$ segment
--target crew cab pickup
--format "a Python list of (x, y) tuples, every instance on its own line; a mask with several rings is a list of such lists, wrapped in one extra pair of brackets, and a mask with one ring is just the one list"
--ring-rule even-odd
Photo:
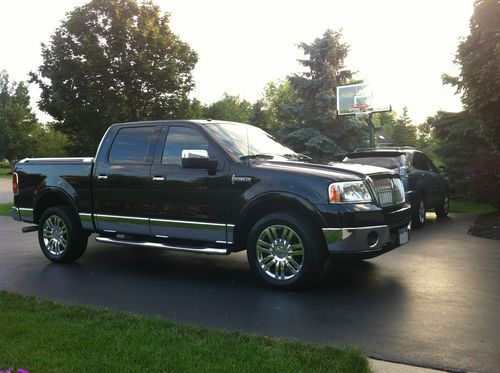
[(294, 152), (257, 127), (234, 122), (174, 120), (115, 124), (110, 127), (101, 141), (95, 158), (28, 158), (17, 163), (13, 177), (14, 204), (12, 215), (14, 219), (33, 224), (22, 231), (37, 231), (42, 252), (50, 260), (57, 263), (78, 260), (85, 251), (89, 234), (96, 233), (96, 242), (157, 248), (195, 253), (226, 255), (246, 249), (250, 266), (258, 278), (269, 286), (284, 289), (294, 289), (308, 286), (319, 281), (327, 254), (342, 258), (361, 260), (377, 256), (408, 242), (410, 230), (410, 206), (406, 203), (403, 185), (398, 174), (379, 167), (344, 164), (340, 167), (309, 163), (306, 156)]

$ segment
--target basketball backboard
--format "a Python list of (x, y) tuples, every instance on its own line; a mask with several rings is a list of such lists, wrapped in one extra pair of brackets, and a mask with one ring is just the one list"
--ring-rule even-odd
[(362, 83), (360, 84), (356, 84), (341, 86), (337, 86), (337, 115), (358, 115), (368, 114), (376, 112), (382, 112), (391, 111), (391, 106), (378, 100), (377, 100), (372, 88), (369, 84)]

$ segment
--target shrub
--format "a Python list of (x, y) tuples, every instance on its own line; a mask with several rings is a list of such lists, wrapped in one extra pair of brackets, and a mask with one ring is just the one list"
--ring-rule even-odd
[(474, 197), (474, 199), (480, 202), (485, 202), (490, 203), (498, 209), (500, 209), (500, 155), (498, 154), (492, 153), (479, 157), (473, 166), (470, 181), (470, 187)]

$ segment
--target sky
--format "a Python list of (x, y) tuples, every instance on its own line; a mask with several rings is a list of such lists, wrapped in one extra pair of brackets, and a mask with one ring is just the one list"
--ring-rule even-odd
[[(342, 30), (344, 42), (350, 44), (350, 52), (345, 64), (347, 68), (357, 72), (355, 77), (377, 86), (376, 98), (392, 106), (399, 115), (406, 105), (415, 124), (419, 124), (438, 110), (460, 111), (462, 106), (452, 87), (442, 85), (441, 76), (445, 72), (456, 76), (458, 69), (453, 60), (460, 38), (468, 35), (469, 20), (473, 10), (473, 0), (301, 0), (246, 0), (155, 0), (162, 10), (171, 14), (171, 28), (198, 53), (199, 61), (193, 73), (196, 86), (191, 95), (208, 104), (217, 100), (226, 92), (253, 102), (259, 98), (266, 84), (304, 70), (297, 60), (304, 57), (296, 45), (302, 42), (311, 43), (328, 29)], [(84, 4), (87, 0), (0, 0), (0, 68), (7, 71), (13, 81), (27, 80), (29, 71), (35, 71), (42, 61), (40, 54), (42, 42), (48, 43), (52, 34), (66, 14), (76, 6)], [(30, 91), (32, 106), (40, 120), (47, 121), (52, 118), (37, 108), (40, 92), (36, 85), (30, 85)]]

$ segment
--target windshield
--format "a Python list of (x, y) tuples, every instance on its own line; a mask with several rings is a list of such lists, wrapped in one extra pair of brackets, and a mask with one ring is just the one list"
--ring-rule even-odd
[(214, 138), (231, 153), (236, 157), (240, 159), (257, 158), (257, 157), (268, 158), (282, 157), (287, 159), (294, 158), (300, 155), (275, 140), (272, 136), (261, 129), (250, 125), (237, 123), (210, 123), (207, 126)]
[(394, 169), (398, 168), (402, 166), (402, 157), (400, 156), (389, 157), (385, 156), (382, 157), (373, 156), (369, 157), (359, 157), (351, 158), (347, 157), (342, 161), (345, 163), (354, 163), (366, 165), (376, 166), (390, 169)]

